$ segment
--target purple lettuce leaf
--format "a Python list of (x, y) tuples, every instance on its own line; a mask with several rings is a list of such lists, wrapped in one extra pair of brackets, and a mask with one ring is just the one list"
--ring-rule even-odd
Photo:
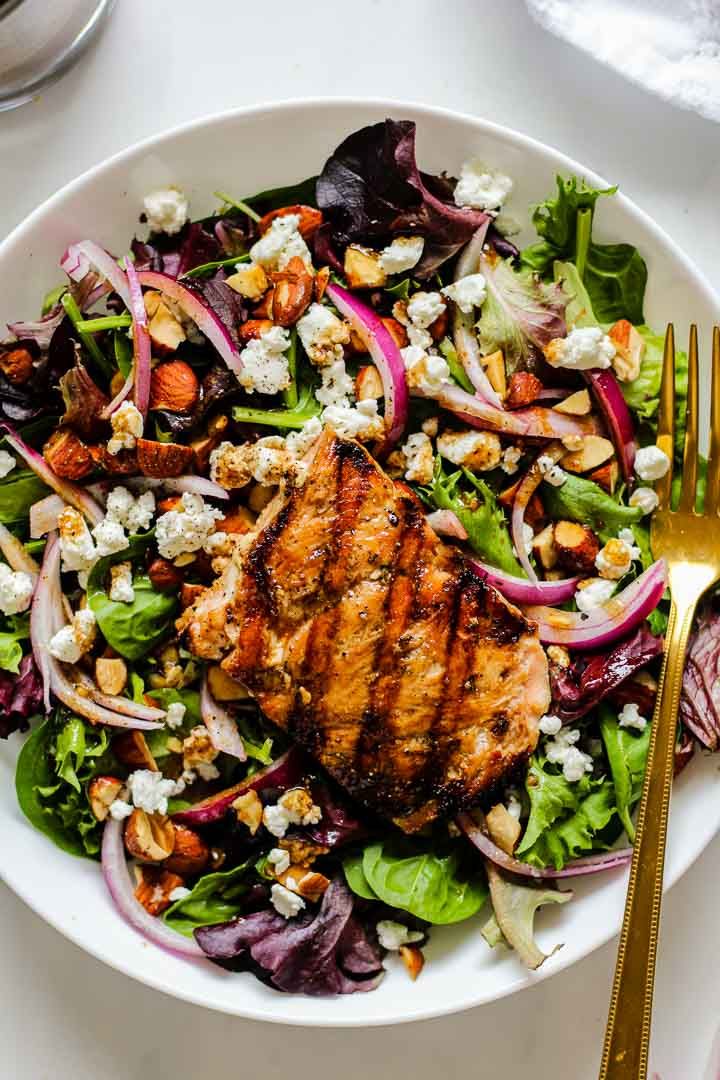
[(662, 638), (654, 636), (644, 623), (632, 636), (619, 643), (610, 651), (588, 656), (577, 656), (567, 668), (551, 663), (550, 671), (552, 694), (552, 711), (565, 722), (574, 721), (584, 716), (602, 700), (631, 678), (636, 672), (662, 653), (663, 645)]
[(151, 234), (147, 241), (133, 240), (131, 247), (135, 260), (136, 269), (160, 271), (174, 278), (180, 277), (192, 269), (205, 263), (222, 259), (226, 253), (211, 224), (203, 222), (189, 222), (175, 235)]
[(239, 349), (238, 326), (248, 318), (248, 310), (241, 296), (227, 285), (225, 276), (222, 270), (218, 270), (212, 277), (191, 279), (187, 283), (188, 287), (199, 295), (223, 323), (228, 331), (235, 347)]
[(316, 186), (318, 206), (332, 227), (332, 242), (341, 247), (355, 241), (379, 242), (404, 233), (423, 236), (427, 242), (423, 259), (415, 272), (416, 276), (426, 276), (459, 250), (488, 218), (484, 212), (457, 207), (452, 201), (450, 184), (446, 179), (421, 173), (416, 163), (415, 144), (416, 127), (414, 122), (388, 120), (356, 131), (339, 145), (325, 164)]
[(360, 839), (367, 833), (367, 829), (338, 790), (331, 790), (329, 786), (323, 783), (313, 783), (312, 788), (313, 801), (322, 809), (322, 817), (317, 824), (306, 827), (305, 831), (313, 841), (332, 849)]
[(486, 236), (486, 241), (496, 252), (500, 257), (512, 260), (520, 258), (520, 250), (491, 223)]
[(29, 718), (41, 711), (43, 694), (42, 680), (31, 652), (22, 659), (17, 675), (0, 670), (0, 738), (7, 739), (14, 731), (27, 731)]
[(680, 716), (686, 726), (701, 743), (710, 750), (717, 750), (720, 740), (720, 611), (714, 608), (708, 608), (700, 615), (689, 647), (680, 702)]
[(354, 897), (341, 879), (336, 877), (326, 891), (318, 911), (307, 910), (294, 919), (286, 920), (273, 910), (259, 911), (227, 923), (196, 929), (195, 939), (208, 957), (224, 964), (243, 965), (255, 970), (259, 977), (280, 991), (318, 996), (345, 994), (374, 989), (382, 974), (382, 963), (376, 943), (368, 936), (359, 920), (353, 916)]
[(25, 344), (32, 341), (40, 350), (47, 350), (53, 335), (65, 316), (65, 309), (58, 303), (53, 309), (37, 321), (18, 321), (6, 324), (11, 333), (18, 339), (18, 343)]

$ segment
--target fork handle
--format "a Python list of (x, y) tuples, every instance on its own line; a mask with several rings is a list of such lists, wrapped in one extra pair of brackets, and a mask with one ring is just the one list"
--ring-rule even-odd
[(646, 1080), (647, 1076), (655, 967), (661, 904), (666, 835), (674, 764), (677, 719), (687, 645), (698, 598), (681, 597), (677, 604), (673, 599), (666, 637), (664, 658), (653, 720), (645, 775), (637, 823), (637, 829), (599, 1078), (603, 1080)]

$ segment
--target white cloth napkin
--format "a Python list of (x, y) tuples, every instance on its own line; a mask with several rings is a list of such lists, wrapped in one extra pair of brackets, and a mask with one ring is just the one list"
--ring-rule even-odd
[(710, 119), (720, 122), (720, 0), (526, 0), (531, 13), (543, 27), (579, 47), (641, 85), (677, 105), (693, 110)]

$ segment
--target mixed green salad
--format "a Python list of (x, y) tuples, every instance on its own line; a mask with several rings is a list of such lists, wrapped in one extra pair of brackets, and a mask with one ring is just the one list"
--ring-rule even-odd
[[(616, 189), (593, 190), (579, 177), (557, 177), (557, 190), (529, 211), (513, 202), (513, 180), (493, 164), (469, 157), (457, 176), (423, 174), (415, 161), (415, 124), (388, 120), (351, 134), (330, 156), (317, 177), (245, 198), (217, 192), (218, 209), (194, 221), (186, 194), (173, 187), (149, 193), (140, 218), (146, 236), (111, 254), (93, 240), (77, 240), (60, 259), (63, 275), (35, 320), (13, 322), (0, 354), (0, 735), (22, 734), (16, 778), (18, 802), (28, 820), (66, 853), (99, 861), (117, 909), (135, 928), (166, 950), (251, 973), (279, 991), (329, 995), (372, 990), (393, 953), (416, 979), (432, 927), (468, 920), (493, 948), (511, 947), (530, 968), (546, 959), (532, 933), (538, 907), (571, 899), (559, 880), (625, 865), (642, 784), (666, 621), (665, 566), (651, 557), (648, 525), (657, 501), (652, 485), (670, 466), (655, 442), (663, 337), (644, 322), (646, 264), (633, 244), (597, 240), (594, 220)], [(304, 457), (324, 428), (364, 443), (390, 476), (416, 493), (435, 532), (464, 552), (471, 567), (535, 622), (546, 652), (552, 701), (528, 761), (477, 806), (408, 837), (355, 802), (263, 715), (244, 687), (190, 653), (175, 624), (236, 555), (269, 501), (288, 484), (301, 482)], [(712, 607), (702, 615), (691, 649), (678, 729), (678, 769), (699, 745), (717, 749), (720, 703), (705, 672), (720, 665), (720, 624)], [(678, 440), (682, 439), (686, 359), (678, 354)], [(531, 224), (537, 239), (525, 247), (515, 241)]]

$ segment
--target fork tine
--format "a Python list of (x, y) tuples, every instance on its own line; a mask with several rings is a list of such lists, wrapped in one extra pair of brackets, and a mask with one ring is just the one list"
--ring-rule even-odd
[(717, 515), (720, 504), (720, 329), (716, 326), (713, 331), (712, 372), (710, 436), (710, 443), (708, 467), (708, 475), (705, 499), (705, 514)]
[(686, 411), (686, 428), (684, 445), (682, 485), (679, 503), (679, 511), (693, 512), (695, 508), (698, 467), (698, 344), (697, 325), (691, 324), (690, 331), (688, 358), (688, 385)]
[(666, 453), (670, 461), (670, 467), (666, 475), (657, 482), (656, 488), (660, 509), (669, 509), (671, 500), (673, 451), (675, 424), (675, 353), (673, 324), (668, 324), (665, 340), (662, 378), (658, 419), (657, 446)]

